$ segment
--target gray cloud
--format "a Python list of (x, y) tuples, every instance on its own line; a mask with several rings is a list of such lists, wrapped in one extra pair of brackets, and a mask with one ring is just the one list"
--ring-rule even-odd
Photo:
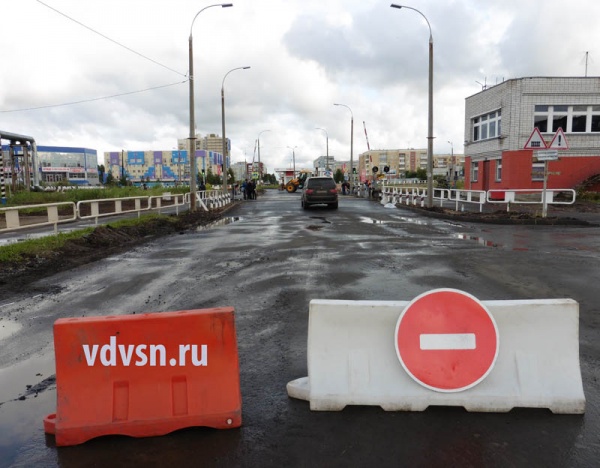
[[(197, 131), (201, 133), (221, 133), (220, 89), (224, 75), (234, 67), (249, 65), (253, 68), (230, 74), (225, 82), (227, 134), (232, 140), (234, 160), (252, 159), (256, 137), (262, 130), (261, 154), (270, 169), (291, 164), (291, 146), (296, 146), (297, 163), (307, 164), (325, 152), (325, 138), (319, 126), (328, 130), (330, 153), (343, 160), (349, 157), (349, 110), (333, 106), (334, 101), (348, 104), (354, 112), (355, 157), (367, 148), (362, 123), (367, 125), (371, 147), (426, 146), (428, 27), (416, 12), (392, 9), (380, 1), (255, 0), (235, 3), (235, 8), (209, 10), (198, 17), (194, 27), (194, 53)], [(200, 7), (186, 1), (160, 2), (103, 0), (56, 0), (47, 2), (93, 28), (178, 72), (169, 71), (96, 35), (35, 2), (10, 2), (3, 10), (3, 17), (10, 19), (0, 29), (0, 42), (12, 45), (3, 49), (3, 70), (0, 74), (0, 110), (19, 109), (109, 96), (185, 80), (188, 65), (187, 46), (190, 23)], [(598, 72), (593, 46), (599, 41), (595, 20), (600, 15), (600, 3), (584, 0), (568, 3), (551, 0), (544, 3), (510, 0), (454, 0), (442, 3), (419, 0), (410, 3), (430, 19), (435, 42), (434, 151), (450, 151), (448, 141), (453, 141), (455, 151), (462, 151), (465, 97), (482, 89), (475, 81), (491, 83), (518, 76), (583, 74), (585, 50), (591, 50), (590, 75)], [(40, 143), (93, 147), (100, 152), (125, 149), (170, 149), (189, 132), (188, 83), (170, 87), (70, 106), (11, 113), (0, 112), (0, 129), (36, 136)], [(16, 18), (31, 18), (27, 35), (23, 34)]]

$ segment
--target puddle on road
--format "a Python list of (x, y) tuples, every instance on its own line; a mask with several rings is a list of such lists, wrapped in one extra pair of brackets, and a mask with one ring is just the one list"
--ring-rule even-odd
[(453, 237), (460, 239), (471, 241), (474, 241), (483, 246), (487, 247), (498, 248), (502, 248), (506, 250), (519, 251), (526, 252), (532, 249), (521, 239), (512, 239), (512, 243), (510, 239), (509, 239), (506, 244), (495, 242), (487, 239), (483, 237), (466, 234), (454, 234)]
[(373, 219), (374, 218), (364, 217), (360, 217), (360, 221), (363, 223), (372, 224), (386, 224), (386, 221)]
[(30, 397), (35, 397), (35, 393), (39, 393), (53, 387), (52, 379), (51, 378), (55, 373), (55, 367), (54, 352), (50, 351), (41, 355), (36, 355), (26, 360), (6, 368), (0, 370), (0, 403), (17, 400)]
[(22, 325), (17, 322), (12, 321), (8, 320), (0, 320), (0, 339), (3, 339), (13, 334), (22, 328)]
[[(476, 242), (480, 245), (492, 248), (507, 248), (514, 251), (528, 251), (528, 247), (522, 247), (516, 246), (512, 247), (508, 247), (501, 243), (495, 242), (480, 236), (476, 236), (464, 233), (459, 233), (451, 235), (454, 238)], [(398, 220), (416, 224), (427, 224), (427, 221), (403, 217), (395, 217), (391, 220), (380, 220), (373, 218), (363, 216), (359, 218), (362, 223), (384, 225), (392, 227), (399, 225)], [(459, 224), (451, 224), (458, 227), (463, 227)]]
[(47, 237), (53, 235), (53, 233), (48, 233), (26, 234), (21, 234), (17, 233), (14, 235), (18, 237), (13, 237), (5, 239), (0, 239), (0, 246), (4, 246), (12, 244), (26, 241), (34, 239), (38, 239), (43, 237)]
[[(46, 415), (56, 411), (56, 395), (54, 353), (47, 349), (41, 356), (36, 355), (26, 360), (0, 370), (0, 432), (2, 439), (0, 446), (0, 466), (31, 466), (43, 464), (46, 460), (48, 448), (45, 443), (45, 438), (42, 428), (42, 418)], [(57, 466), (53, 463), (47, 462), (48, 465)]]
[(7, 237), (3, 239), (0, 239), (0, 246), (4, 246), (12, 244), (45, 237), (54, 236), (59, 233), (64, 234), (94, 226), (87, 224), (78, 224), (68, 227), (62, 226), (56, 234), (54, 231), (48, 231), (36, 233), (25, 233), (20, 231), (6, 232)]
[(318, 219), (322, 221), (322, 223), (327, 224), (331, 224), (330, 220), (329, 222), (325, 217), (314, 216), (309, 217), (312, 219)]
[(454, 237), (460, 239), (472, 241), (474, 241), (481, 245), (488, 247), (498, 248), (499, 247), (503, 247), (502, 244), (496, 243), (492, 241), (490, 241), (478, 236), (474, 236), (467, 234), (462, 234), (458, 233), (460, 234), (454, 234)]
[(223, 226), (231, 224), (236, 222), (243, 221), (244, 217), (226, 217), (203, 226), (197, 227), (196, 231), (204, 231)]
[(360, 222), (370, 224), (374, 224), (391, 225), (400, 223), (398, 221), (414, 224), (425, 225), (429, 223), (425, 220), (400, 216), (401, 217), (395, 217), (391, 220), (380, 220), (368, 217), (360, 216)]

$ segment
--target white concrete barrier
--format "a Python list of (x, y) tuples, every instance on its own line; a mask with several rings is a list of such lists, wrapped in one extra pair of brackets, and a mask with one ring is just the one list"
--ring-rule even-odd
[(287, 390), (290, 397), (310, 401), (310, 410), (325, 411), (338, 411), (349, 405), (380, 405), (385, 411), (423, 411), (429, 406), (461, 406), (469, 411), (492, 412), (506, 412), (515, 407), (548, 408), (554, 413), (581, 414), (586, 409), (579, 360), (579, 308), (577, 302), (569, 299), (541, 300), (481, 301), (497, 325), (498, 349), (493, 366), (485, 378), (473, 386), (461, 391), (436, 391), (419, 384), (405, 369), (396, 350), (396, 326), (403, 311), (410, 303), (405, 301), (352, 301), (314, 300), (310, 302), (307, 358), (308, 376), (288, 383)]

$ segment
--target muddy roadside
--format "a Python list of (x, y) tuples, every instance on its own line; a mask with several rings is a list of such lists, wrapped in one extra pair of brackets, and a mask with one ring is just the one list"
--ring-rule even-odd
[(201, 211), (193, 213), (189, 212), (177, 215), (152, 219), (138, 225), (115, 228), (109, 224), (96, 227), (91, 233), (83, 237), (66, 242), (62, 248), (54, 251), (50, 251), (43, 255), (32, 255), (18, 262), (0, 262), (0, 298), (47, 275), (67, 270), (99, 260), (108, 256), (115, 255), (129, 250), (144, 243), (163, 236), (183, 233), (188, 230), (215, 222), (223, 216), (223, 210), (207, 212)]
[(600, 227), (600, 203), (582, 201), (571, 205), (555, 206), (550, 207), (546, 217), (541, 217), (541, 209), (539, 205), (525, 205), (519, 206), (518, 210), (509, 211), (505, 210), (492, 210), (488, 209), (481, 212), (475, 211), (458, 211), (444, 207), (434, 206), (430, 208), (400, 204), (395, 207), (419, 213), (423, 216), (457, 220), (468, 222), (490, 224), (519, 225), (560, 226)]

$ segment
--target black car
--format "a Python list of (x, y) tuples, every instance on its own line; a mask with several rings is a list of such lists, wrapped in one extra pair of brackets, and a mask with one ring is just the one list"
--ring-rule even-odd
[(310, 206), (318, 204), (327, 204), (330, 208), (337, 209), (338, 207), (338, 193), (335, 181), (330, 177), (309, 177), (305, 182), (301, 199), (301, 204), (304, 209), (308, 209)]

